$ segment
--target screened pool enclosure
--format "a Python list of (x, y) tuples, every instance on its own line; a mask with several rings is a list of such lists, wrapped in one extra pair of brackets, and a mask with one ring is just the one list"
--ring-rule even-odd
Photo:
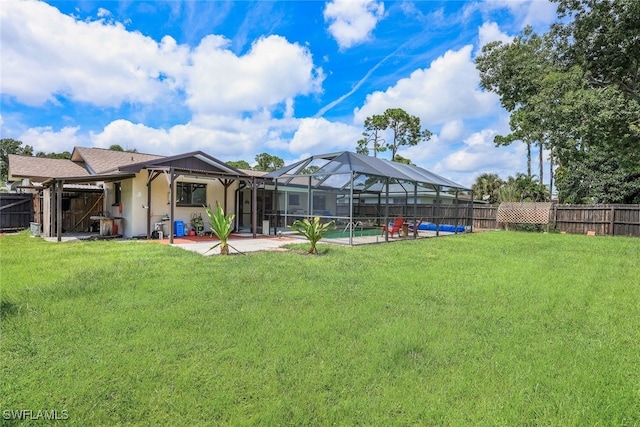
[[(290, 226), (296, 219), (318, 217), (324, 222), (334, 221), (335, 229), (326, 237), (334, 241), (348, 244), (371, 243), (400, 238), (418, 238), (470, 231), (473, 211), (471, 190), (450, 180), (422, 168), (350, 152), (341, 152), (313, 156), (267, 174), (264, 178), (272, 178), (273, 210), (265, 213), (264, 218), (274, 232), (283, 233), (291, 230)], [(402, 223), (397, 227), (391, 227), (393, 222)]]

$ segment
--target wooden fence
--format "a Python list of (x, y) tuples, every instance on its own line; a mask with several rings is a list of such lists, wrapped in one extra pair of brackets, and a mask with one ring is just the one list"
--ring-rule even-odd
[(30, 224), (34, 219), (34, 198), (33, 194), (15, 193), (0, 193), (0, 231), (12, 231), (26, 229), (30, 228)]
[(585, 234), (591, 231), (598, 235), (629, 236), (640, 237), (640, 205), (634, 205), (604, 204), (602, 205), (554, 205), (551, 211), (551, 222), (557, 230), (575, 234)]
[(497, 218), (498, 206), (490, 205), (478, 205), (473, 208), (473, 230), (484, 229), (495, 229), (499, 228)]
[[(554, 204), (549, 211), (549, 223), (555, 230), (572, 234), (586, 234), (591, 231), (598, 235), (625, 236), (640, 237), (640, 205), (605, 204), (595, 205), (566, 205)], [(503, 224), (497, 221), (498, 206), (489, 205), (485, 206), (474, 206), (473, 213), (473, 229), (493, 229), (502, 228)]]

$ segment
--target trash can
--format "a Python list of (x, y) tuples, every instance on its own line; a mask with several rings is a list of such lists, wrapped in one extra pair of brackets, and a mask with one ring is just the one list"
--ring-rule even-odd
[(30, 224), (30, 228), (31, 232), (34, 237), (39, 237), (41, 234), (40, 224), (39, 223), (31, 222)]
[(269, 220), (263, 220), (262, 223), (262, 234), (265, 235), (269, 235), (270, 233), (270, 225)]
[(185, 235), (184, 226), (184, 221), (174, 221), (174, 233), (176, 237), (182, 237)]

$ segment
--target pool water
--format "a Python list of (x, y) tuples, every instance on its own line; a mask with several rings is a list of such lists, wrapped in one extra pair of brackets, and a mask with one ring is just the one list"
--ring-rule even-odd
[[(372, 236), (381, 235), (382, 233), (381, 228), (363, 228), (365, 229), (356, 228), (354, 232), (354, 237), (368, 236)], [(349, 238), (349, 230), (344, 231), (344, 229), (337, 229), (328, 232), (324, 237), (329, 239), (336, 238)]]

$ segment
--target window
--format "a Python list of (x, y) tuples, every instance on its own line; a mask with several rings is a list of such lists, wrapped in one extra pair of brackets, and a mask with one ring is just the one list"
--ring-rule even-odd
[(189, 183), (177, 182), (177, 197), (176, 206), (201, 206), (206, 205), (206, 184), (194, 183)]
[(299, 206), (300, 204), (300, 196), (297, 194), (289, 194), (288, 197), (288, 204), (290, 205)]
[(117, 206), (120, 204), (121, 200), (121, 184), (120, 182), (116, 182), (115, 184), (114, 182), (114, 202), (111, 206)]
[(313, 207), (314, 211), (317, 210), (325, 210), (326, 208), (326, 196), (318, 196), (314, 195), (313, 198)]

